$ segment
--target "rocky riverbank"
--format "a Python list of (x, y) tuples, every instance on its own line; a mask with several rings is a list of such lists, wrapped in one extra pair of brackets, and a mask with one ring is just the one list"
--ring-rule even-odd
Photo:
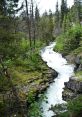
[[(40, 95), (38, 94), (40, 94), (45, 91), (48, 86), (49, 88), (50, 83), (52, 83), (53, 82), (55, 77), (57, 77), (57, 75), (58, 75), (56, 71), (51, 69), (52, 68), (48, 68), (48, 66), (40, 59), (42, 58), (38, 58), (38, 64), (36, 64), (33, 62), (32, 64), (28, 62), (27, 63), (25, 67), (25, 65), (23, 66), (19, 64), (15, 65), (14, 65), (10, 68), (8, 68), (8, 72), (10, 77), (11, 77), (11, 82), (8, 82), (8, 80), (5, 76), (5, 78), (2, 77), (2, 82), (0, 82), (1, 84), (3, 81), (3, 85), (0, 85), (0, 92), (1, 90), (0, 97), (0, 108), (1, 106), (0, 112), (0, 116), (4, 116), (7, 115), (9, 117), (9, 116), (13, 116), (13, 114), (15, 114), (18, 116), (16, 117), (21, 117), (19, 113), (19, 115), (17, 115), (19, 112), (19, 111), (23, 110), (26, 115), (27, 113), (27, 112), (31, 104), (32, 104), (37, 100), (38, 96), (40, 97)], [(12, 89), (13, 87), (13, 91)]]
[[(56, 78), (58, 74), (56, 71), (55, 71), (49, 68), (47, 69), (43, 72), (41, 73), (41, 77), (40, 77), (36, 79), (36, 78), (32, 80), (29, 80), (28, 85), (29, 86), (25, 86), (21, 87), (21, 88), (26, 95), (27, 93), (27, 98), (30, 91), (32, 92), (33, 91), (34, 91), (33, 94), (36, 98), (40, 93), (41, 93), (45, 91), (48, 86), (49, 88), (50, 83), (52, 83), (55, 77)], [(37, 83), (34, 81), (37, 81), (37, 79), (41, 80), (41, 81)], [(32, 90), (32, 89), (33, 89), (34, 90)], [(28, 100), (27, 99), (27, 101), (28, 101)]]
[(71, 99), (75, 98), (76, 97), (80, 94), (82, 94), (82, 81), (80, 81), (76, 80), (75, 76), (73, 80), (73, 76), (72, 78), (70, 78), (69, 82), (66, 82), (65, 84), (65, 88), (63, 92), (63, 98), (64, 100)]
[(81, 72), (82, 68), (82, 54), (80, 54), (76, 56), (74, 55), (70, 55), (66, 56), (67, 61), (70, 63), (74, 64), (75, 66), (75, 70), (74, 68), (75, 74), (75, 75), (70, 78), (69, 82), (67, 82), (65, 83), (65, 87), (63, 93), (62, 92), (63, 96), (63, 99), (66, 100), (72, 99), (76, 97), (81, 94), (82, 94), (82, 70)]

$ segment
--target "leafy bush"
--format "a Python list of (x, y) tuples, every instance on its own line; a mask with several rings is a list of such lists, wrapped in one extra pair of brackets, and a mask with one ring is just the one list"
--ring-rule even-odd
[(41, 110), (40, 112), (40, 107), (39, 103), (35, 102), (31, 104), (29, 108), (28, 115), (30, 117), (42, 117)]
[[(56, 117), (82, 117), (82, 95), (80, 96), (75, 99), (68, 101), (67, 108), (68, 111), (64, 112), (65, 113), (61, 113)], [(60, 106), (61, 106), (61, 105), (60, 104)]]
[(69, 101), (68, 106), (68, 110), (75, 115), (79, 115), (81, 113), (82, 115), (82, 96), (79, 96), (79, 97), (71, 101)]
[(57, 44), (55, 48), (55, 50), (62, 53), (67, 54), (77, 48), (78, 48), (81, 40), (82, 34), (82, 27), (80, 26), (76, 26), (74, 27), (73, 27), (66, 32), (66, 33), (62, 35), (57, 38)]

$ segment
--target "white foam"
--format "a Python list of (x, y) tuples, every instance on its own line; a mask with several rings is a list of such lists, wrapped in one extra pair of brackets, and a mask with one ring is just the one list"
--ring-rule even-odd
[[(45, 100), (43, 101), (41, 107), (42, 105), (43, 111), (43, 117), (52, 117), (54, 115), (53, 111), (49, 110), (51, 107), (51, 105), (55, 106), (57, 104), (65, 103), (64, 99), (63, 101), (62, 98), (62, 93), (64, 86), (64, 82), (70, 81), (69, 80), (69, 76), (70, 78), (73, 74), (74, 69), (73, 65), (68, 65), (66, 59), (63, 58), (61, 54), (54, 52), (53, 49), (56, 44), (55, 42), (53, 43), (49, 46), (45, 47), (44, 50), (41, 51), (41, 56), (43, 60), (43, 61), (47, 62), (47, 65), (58, 72), (59, 73), (58, 77), (54, 80), (56, 82), (53, 82), (47, 90), (45, 95), (46, 95), (47, 98), (46, 101)], [(47, 100), (48, 103), (46, 103)]]

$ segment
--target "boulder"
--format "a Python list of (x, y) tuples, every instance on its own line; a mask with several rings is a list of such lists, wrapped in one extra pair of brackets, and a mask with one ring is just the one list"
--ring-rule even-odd
[(69, 82), (66, 82), (65, 85), (66, 88), (71, 90), (76, 93), (82, 93), (82, 82), (80, 81), (75, 80), (77, 79), (70, 79)]

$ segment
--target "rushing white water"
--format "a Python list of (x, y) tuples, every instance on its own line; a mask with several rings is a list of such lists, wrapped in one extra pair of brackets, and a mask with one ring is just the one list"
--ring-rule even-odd
[(48, 63), (46, 64), (51, 68), (55, 70), (59, 73), (57, 78), (54, 80), (56, 82), (53, 82), (47, 90), (45, 96), (46, 94), (47, 99), (46, 97), (46, 102), (45, 100), (43, 101), (41, 106), (43, 109), (43, 117), (52, 117), (54, 115), (53, 111), (50, 110), (50, 109), (52, 105), (55, 106), (57, 104), (61, 104), (66, 102), (62, 99), (62, 93), (64, 86), (64, 82), (65, 82), (69, 81), (69, 77), (71, 77), (73, 75), (74, 67), (73, 65), (68, 65), (66, 60), (62, 57), (62, 55), (53, 51), (53, 49), (56, 44), (57, 43), (52, 43), (51, 45), (44, 48), (41, 52), (41, 56), (44, 61)]

